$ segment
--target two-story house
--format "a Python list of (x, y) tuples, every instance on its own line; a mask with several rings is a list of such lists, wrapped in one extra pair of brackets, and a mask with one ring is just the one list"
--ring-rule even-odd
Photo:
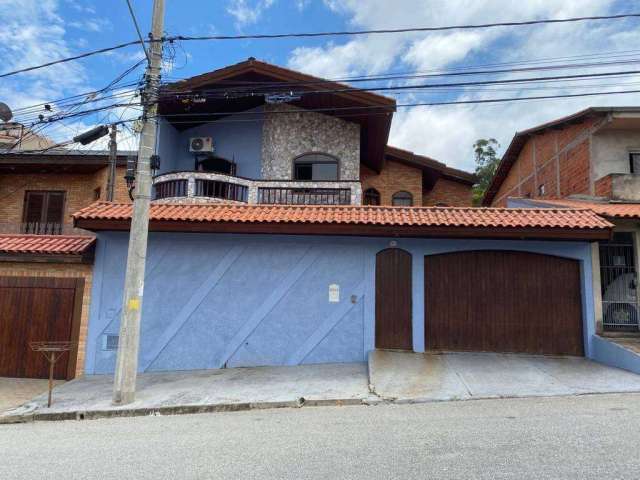
[[(0, 312), (0, 376), (19, 377), (48, 377), (48, 366), (41, 354), (30, 350), (28, 342), (48, 340), (72, 341), (76, 347), (56, 364), (56, 378), (70, 378), (83, 371), (84, 359), (84, 339), (87, 333), (95, 239), (91, 232), (74, 228), (71, 214), (97, 201), (105, 199), (108, 187), (109, 152), (54, 149), (43, 152), (9, 149), (0, 152)], [(114, 189), (114, 199), (119, 202), (127, 202), (129, 198), (124, 178), (127, 158), (132, 152), (118, 152)]]
[[(440, 162), (386, 145), (395, 104), (394, 100), (249, 59), (245, 62), (164, 87), (161, 93), (157, 152), (161, 162), (154, 176), (154, 203), (341, 205), (418, 205), (427, 204), (470, 205), (474, 175), (448, 167)], [(49, 339), (74, 341), (79, 347), (57, 365), (56, 377), (65, 378), (83, 371), (96, 242), (92, 232), (73, 227), (71, 214), (105, 198), (108, 187), (108, 152), (53, 149), (38, 153), (52, 144), (26, 144), (33, 136), (30, 131), (6, 124), (7, 150), (0, 157), (0, 309), (9, 313), (0, 320), (0, 376), (46, 376), (46, 363), (27, 346), (30, 341)], [(118, 154), (114, 199), (117, 204), (129, 203), (129, 193), (123, 178), (127, 159), (132, 152)], [(114, 316), (117, 309), (105, 309), (97, 317)], [(299, 89), (310, 92), (297, 99)], [(43, 308), (33, 310), (34, 301)]]
[(154, 180), (156, 200), (191, 202), (227, 201), (250, 204), (349, 205), (388, 205), (411, 206), (431, 205), (470, 206), (474, 176), (424, 156), (387, 146), (390, 125), (395, 107), (395, 100), (370, 92), (306, 75), (250, 58), (244, 62), (169, 85), (161, 91), (158, 145), (160, 167)]
[[(598, 356), (601, 351), (594, 338), (593, 287), (590, 274), (591, 242), (609, 238), (612, 225), (589, 210), (537, 209), (480, 209), (470, 207), (473, 176), (426, 157), (387, 145), (396, 101), (371, 92), (250, 59), (244, 62), (163, 87), (159, 96), (159, 128), (143, 298), (130, 298), (142, 311), (138, 369), (143, 372), (248, 366), (346, 362), (364, 362), (374, 348), (426, 351), (470, 350)], [(98, 375), (114, 371), (119, 335), (131, 205), (99, 202), (74, 214), (75, 226), (97, 233), (85, 372)]]
[(593, 246), (593, 256), (597, 327), (600, 332), (608, 335), (638, 333), (640, 326), (638, 287), (640, 263), (640, 107), (594, 107), (516, 134), (506, 151), (483, 201), (486, 206), (589, 208), (615, 224), (613, 238)]

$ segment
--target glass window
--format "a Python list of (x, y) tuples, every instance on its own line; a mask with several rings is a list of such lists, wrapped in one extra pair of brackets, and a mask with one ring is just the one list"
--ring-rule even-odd
[(392, 197), (392, 206), (413, 206), (413, 199), (412, 195), (408, 192), (404, 191), (396, 192)]
[(333, 181), (338, 180), (338, 160), (328, 155), (320, 154), (307, 154), (299, 157), (294, 160), (294, 180), (325, 181)]
[(374, 188), (370, 188), (366, 190), (365, 191), (363, 195), (363, 204), (366, 205), (380, 205), (380, 193)]

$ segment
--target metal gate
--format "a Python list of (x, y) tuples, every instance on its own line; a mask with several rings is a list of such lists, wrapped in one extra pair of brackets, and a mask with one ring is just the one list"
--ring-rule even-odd
[(622, 332), (633, 332), (639, 330), (639, 314), (640, 306), (638, 302), (637, 275), (635, 259), (633, 234), (628, 232), (615, 232), (612, 240), (600, 242), (599, 247), (604, 330)]

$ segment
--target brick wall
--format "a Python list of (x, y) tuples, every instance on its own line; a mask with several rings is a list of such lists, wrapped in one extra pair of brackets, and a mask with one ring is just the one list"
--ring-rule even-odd
[[(527, 197), (531, 198), (562, 197), (574, 194), (593, 194), (595, 188), (590, 179), (590, 138), (597, 119), (588, 119), (581, 123), (554, 130), (548, 130), (540, 134), (531, 136), (522, 149), (494, 198), (491, 206), (506, 206), (508, 197)], [(544, 185), (544, 195), (540, 193), (541, 185)]]
[(595, 181), (595, 195), (598, 196), (610, 198), (612, 195), (612, 175), (608, 175)]
[(422, 171), (418, 168), (412, 167), (393, 161), (387, 161), (379, 175), (372, 170), (361, 164), (360, 173), (360, 177), (363, 192), (369, 188), (375, 188), (380, 193), (381, 199), (381, 205), (391, 205), (393, 194), (400, 191), (406, 191), (412, 194), (414, 205), (418, 206), (422, 205)]
[[(62, 174), (58, 173), (36, 174), (18, 174), (0, 175), (0, 224), (18, 225), (22, 222), (25, 192), (31, 190), (57, 190), (66, 191), (64, 211), (64, 223), (68, 226), (72, 225), (71, 214), (90, 204), (94, 201), (95, 189), (100, 188), (102, 201), (106, 198), (107, 167), (94, 173), (84, 174)], [(115, 200), (121, 202), (129, 202), (126, 186), (123, 178), (125, 167), (118, 167), (116, 177)]]
[(78, 357), (76, 369), (76, 376), (82, 375), (84, 368), (86, 349), (86, 343), (92, 282), (92, 266), (83, 264), (54, 264), (34, 263), (0, 262), (0, 276), (41, 277), (51, 277), (82, 278), (85, 280), (82, 301), (81, 322), (79, 336)]
[(423, 192), (423, 206), (433, 206), (439, 204), (443, 204), (449, 206), (472, 206), (472, 186), (444, 178), (439, 178), (430, 192)]

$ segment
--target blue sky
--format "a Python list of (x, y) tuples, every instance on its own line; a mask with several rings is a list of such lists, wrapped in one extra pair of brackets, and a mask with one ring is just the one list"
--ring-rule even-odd
[[(391, 72), (428, 72), (507, 62), (529, 62), (541, 59), (570, 57), (570, 61), (581, 61), (577, 55), (605, 55), (596, 61), (612, 58), (639, 59), (640, 22), (634, 20), (460, 31), (436, 33), (305, 39), (184, 42), (176, 46), (174, 58), (163, 74), (166, 80), (183, 78), (241, 61), (250, 56), (328, 78), (339, 78), (356, 75), (378, 75)], [(167, 35), (196, 35), (391, 28), (426, 25), (444, 25), (608, 14), (633, 10), (639, 2), (607, 0), (588, 0), (561, 2), (554, 0), (489, 1), (464, 0), (167, 0), (165, 27)], [(0, 29), (0, 56), (3, 60), (2, 71), (23, 67), (134, 39), (136, 34), (124, 0), (93, 1), (69, 0), (0, 0), (0, 21), (9, 28)], [(594, 105), (640, 105), (638, 94), (561, 100), (453, 107), (420, 107), (399, 110), (395, 115), (390, 142), (462, 168), (473, 169), (471, 144), (478, 137), (496, 137), (504, 147), (515, 131)], [(117, 52), (5, 79), (0, 79), (0, 99), (17, 108), (100, 88), (143, 57), (140, 48), (134, 46)], [(412, 92), (395, 95), (399, 103), (431, 101), (435, 99), (470, 99), (640, 88), (640, 75), (621, 78), (557, 85), (538, 85), (532, 90), (518, 86), (452, 90), (440, 93)], [(60, 142), (106, 118), (104, 114), (65, 121), (47, 128), (46, 133)], [(132, 0), (143, 34), (149, 29), (152, 0)], [(134, 110), (117, 109), (111, 118), (136, 114)], [(623, 70), (640, 69), (640, 63), (607, 68)], [(135, 138), (123, 131), (123, 143), (135, 144)], [(142, 72), (142, 65), (128, 79), (135, 80)], [(563, 73), (579, 73), (574, 69)]]

